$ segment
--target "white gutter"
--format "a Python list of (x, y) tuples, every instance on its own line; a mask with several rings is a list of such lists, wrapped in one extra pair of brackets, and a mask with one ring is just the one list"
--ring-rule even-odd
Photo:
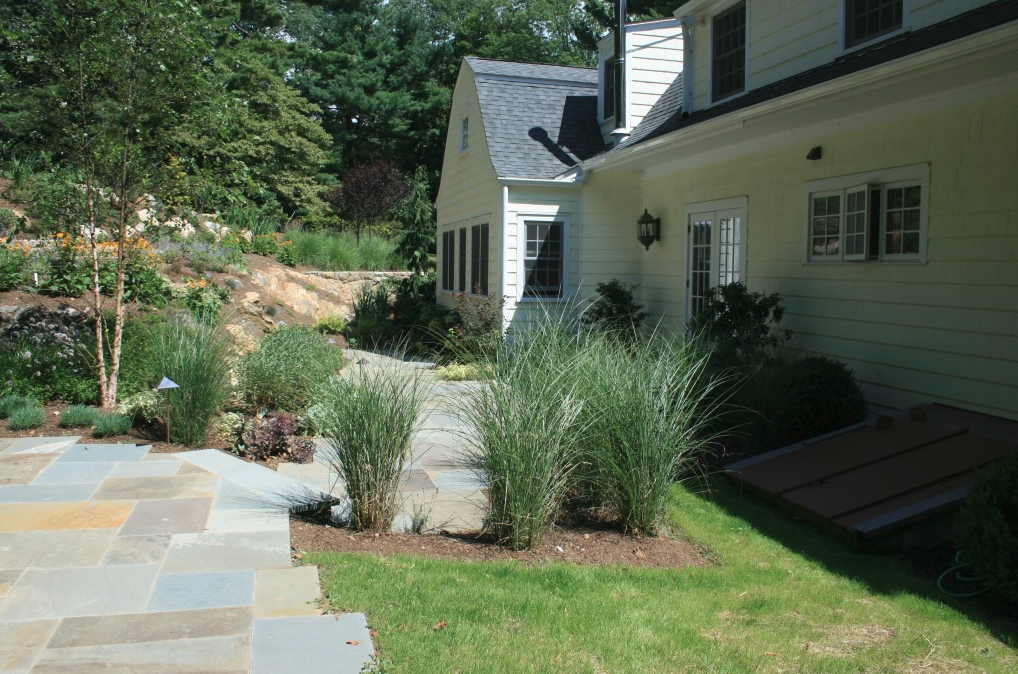
[(504, 187), (512, 186), (533, 187), (555, 187), (578, 188), (582, 186), (585, 178), (584, 174), (581, 172), (577, 174), (573, 180), (542, 179), (522, 178), (497, 178), (498, 184)]
[(692, 83), (693, 77), (687, 77), (687, 74), (693, 75), (694, 69), (693, 30), (697, 22), (695, 17), (686, 15), (679, 19), (682, 30), (683, 50), (682, 79), (683, 77), (682, 110), (683, 116), (693, 111), (693, 90)]
[(690, 140), (701, 140), (707, 137), (720, 135), (741, 129), (768, 115), (791, 108), (819, 101), (854, 88), (880, 82), (890, 77), (901, 78), (914, 71), (955, 61), (973, 54), (991, 56), (996, 52), (1003, 52), (1014, 48), (1016, 24), (1008, 24), (967, 37), (957, 43), (902, 57), (889, 62), (756, 104), (746, 108), (676, 130), (661, 137), (585, 161), (580, 164), (583, 171), (592, 171), (611, 164), (622, 164), (638, 155), (681, 145)]
[[(506, 252), (508, 248), (509, 235), (508, 228), (509, 198), (509, 185), (503, 185), (501, 189), (501, 211), (500, 215), (502, 235), (501, 240), (501, 251), (499, 255), (500, 272), (499, 291), (497, 297), (501, 299), (506, 297), (506, 289), (508, 284), (506, 258)], [(503, 333), (509, 327), (509, 323), (506, 306), (503, 304), (501, 311), (502, 315), (501, 317)]]

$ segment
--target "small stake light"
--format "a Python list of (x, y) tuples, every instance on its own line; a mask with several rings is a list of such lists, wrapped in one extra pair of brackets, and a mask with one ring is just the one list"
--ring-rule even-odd
[[(155, 389), (158, 391), (167, 390), (179, 388), (179, 385), (174, 382), (167, 377), (163, 377)], [(166, 417), (166, 441), (168, 445), (170, 442), (170, 415), (172, 406), (167, 396), (166, 405), (167, 410)]]
[(645, 209), (644, 213), (638, 218), (637, 224), (638, 241), (645, 246), (645, 250), (649, 250), (649, 246), (654, 242), (660, 240), (660, 218), (655, 218)]

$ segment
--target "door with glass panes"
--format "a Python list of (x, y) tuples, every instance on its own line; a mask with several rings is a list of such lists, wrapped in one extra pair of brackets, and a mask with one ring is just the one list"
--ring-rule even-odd
[(745, 280), (746, 207), (744, 197), (692, 205), (686, 209), (687, 215), (688, 249), (686, 292), (686, 320), (690, 319), (703, 308), (705, 297), (714, 286)]

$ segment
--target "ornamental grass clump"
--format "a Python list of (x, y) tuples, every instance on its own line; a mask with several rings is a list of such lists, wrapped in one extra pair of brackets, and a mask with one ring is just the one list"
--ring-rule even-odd
[(45, 423), (45, 409), (35, 404), (16, 408), (10, 413), (9, 424), (10, 429), (16, 431), (21, 431), (39, 428)]
[(173, 442), (193, 446), (202, 444), (212, 421), (228, 399), (230, 392), (230, 370), (232, 358), (232, 346), (229, 334), (218, 324), (199, 322), (192, 324), (182, 321), (165, 327), (153, 344), (150, 371), (155, 382), (166, 376), (180, 387), (161, 391), (160, 396), (164, 405), (168, 402), (171, 411), (170, 438)]
[(92, 432), (93, 437), (98, 438), (122, 435), (126, 434), (132, 427), (133, 423), (132, 417), (121, 414), (111, 413), (100, 414), (95, 420)]
[(58, 425), (62, 428), (85, 428), (93, 426), (100, 415), (100, 411), (96, 408), (82, 405), (69, 405), (60, 412)]
[(19, 395), (5, 395), (0, 398), (0, 419), (5, 419), (10, 417), (16, 411), (25, 407), (29, 407), (38, 406), (38, 402), (31, 398)]
[(324, 337), (313, 328), (305, 326), (281, 327), (265, 337), (257, 349), (244, 356), (238, 367), (239, 386), (247, 405), (254, 410), (260, 410), (265, 408), (290, 411), (302, 409), (308, 404), (311, 391), (334, 374), (343, 364), (342, 352), (328, 344)]
[(544, 325), (519, 333), (489, 360), (490, 381), (468, 399), (462, 412), (473, 445), (465, 457), (488, 491), (488, 510), (485, 520), (487, 529), (499, 544), (515, 550), (535, 547), (558, 515), (569, 485), (569, 478), (578, 453), (577, 439), (582, 435), (581, 411), (583, 404), (577, 395), (576, 379), (571, 375), (578, 356), (575, 342), (562, 322), (550, 321)]
[(579, 396), (584, 400), (582, 450), (574, 486), (582, 502), (615, 516), (627, 532), (650, 535), (658, 534), (663, 526), (671, 484), (695, 468), (708, 449), (713, 436), (712, 423), (725, 399), (718, 393), (725, 379), (710, 374), (708, 356), (691, 344), (658, 332), (641, 342), (621, 341), (612, 336), (594, 333), (584, 337), (574, 375)]
[(354, 366), (345, 378), (331, 378), (316, 391), (315, 426), (326, 445), (319, 451), (344, 484), (350, 504), (351, 524), (356, 530), (385, 530), (390, 528), (398, 510), (398, 490), (403, 469), (409, 463), (412, 437), (416, 430), (430, 389), (419, 369), (380, 364)]

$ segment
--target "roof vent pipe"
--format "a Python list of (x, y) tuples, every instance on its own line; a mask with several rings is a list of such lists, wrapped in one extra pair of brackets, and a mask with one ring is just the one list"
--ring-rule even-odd
[(615, 7), (615, 27), (614, 36), (615, 40), (614, 49), (615, 53), (614, 66), (615, 90), (615, 134), (621, 133), (626, 134), (628, 125), (626, 102), (626, 28), (627, 6), (626, 0), (616, 0)]

